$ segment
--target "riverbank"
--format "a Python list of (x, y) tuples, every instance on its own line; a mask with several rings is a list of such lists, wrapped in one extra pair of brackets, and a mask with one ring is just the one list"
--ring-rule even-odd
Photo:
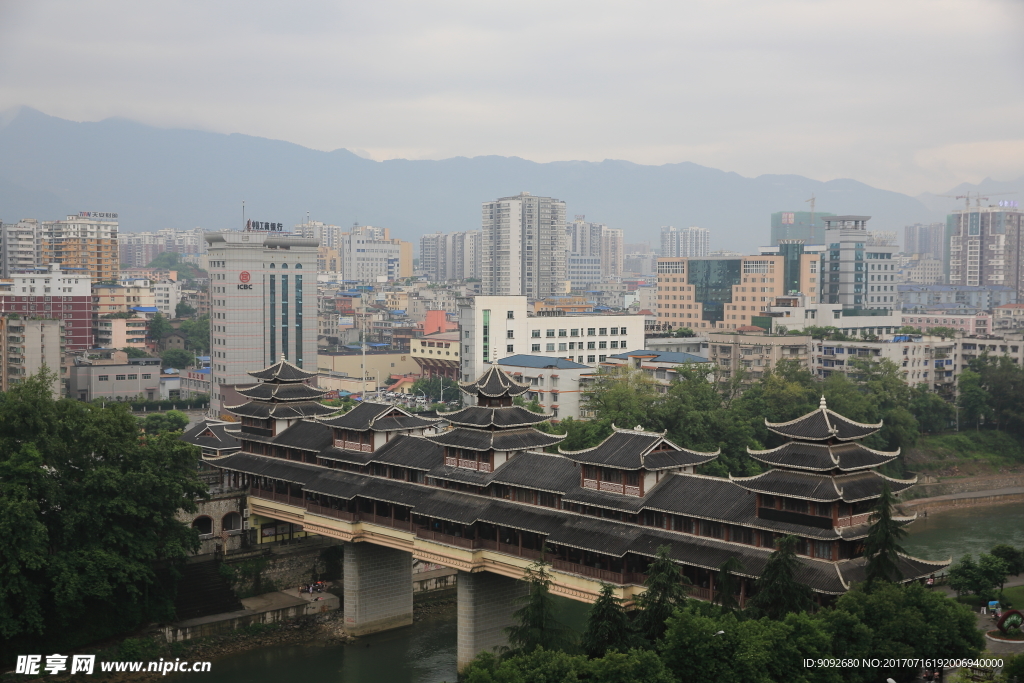
[(899, 507), (904, 514), (925, 513), (953, 508), (998, 505), (1010, 503), (1024, 502), (1024, 486), (1012, 486), (1002, 488), (954, 493), (924, 498), (919, 498), (900, 503)]

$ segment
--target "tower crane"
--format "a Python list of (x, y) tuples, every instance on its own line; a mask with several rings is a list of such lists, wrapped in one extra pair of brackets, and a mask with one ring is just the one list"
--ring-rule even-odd
[(968, 191), (966, 194), (958, 195), (935, 195), (938, 196), (965, 200), (965, 210), (970, 210), (970, 202), (972, 198), (975, 199), (976, 207), (980, 207), (980, 203), (983, 199), (987, 201), (990, 197), (1003, 195), (1014, 194), (1015, 192), (992, 193), (972, 192)]

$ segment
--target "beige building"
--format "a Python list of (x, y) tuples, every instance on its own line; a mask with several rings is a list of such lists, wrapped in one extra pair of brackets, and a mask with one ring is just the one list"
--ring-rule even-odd
[(64, 269), (79, 268), (95, 282), (114, 282), (118, 277), (120, 264), (119, 255), (117, 213), (82, 212), (78, 215), (67, 216), (65, 221), (43, 222), (41, 253), (42, 263), (60, 263)]
[(144, 317), (121, 318), (100, 318), (94, 322), (94, 342), (97, 347), (111, 349), (121, 349), (129, 347), (145, 350), (148, 322)]
[(1015, 303), (998, 306), (993, 309), (993, 327), (997, 330), (1008, 330), (1024, 328), (1024, 304)]
[[(776, 297), (786, 293), (787, 286), (784, 265), (785, 257), (781, 255), (752, 256), (696, 259), (686, 258), (658, 258), (657, 315), (662, 328), (690, 328), (695, 330), (732, 329), (753, 325), (755, 317), (766, 316)], [(817, 292), (820, 258), (815, 254), (801, 254), (799, 273), (790, 275), (790, 280), (803, 292)]]
[(810, 336), (796, 335), (741, 334), (716, 332), (708, 334), (708, 359), (718, 366), (718, 378), (723, 381), (733, 378), (742, 368), (746, 373), (745, 382), (754, 382), (761, 378), (766, 371), (775, 367), (780, 360), (797, 361), (803, 369), (812, 370), (810, 351), (812, 340)]
[(460, 334), (457, 330), (426, 335), (421, 338), (411, 340), (410, 345), (411, 356), (418, 365), (417, 372), (425, 377), (442, 376), (455, 380), (459, 380), (460, 354)]
[[(379, 374), (381, 384), (392, 374), (419, 374), (419, 367), (410, 353), (368, 352), (365, 355), (365, 377), (376, 381)], [(317, 356), (317, 369), (321, 378), (325, 377), (355, 378), (361, 380), (363, 376), (364, 355), (356, 351), (348, 352), (328, 353), (320, 352)], [(321, 382), (320, 387), (326, 386)]]
[(52, 319), (28, 319), (4, 316), (0, 318), (0, 334), (6, 341), (6, 351), (1, 357), (0, 389), (6, 392), (13, 386), (23, 382), (27, 377), (37, 374), (44, 365), (56, 375), (52, 388), (52, 394), (55, 399), (61, 397), (68, 370), (64, 364), (64, 328), (62, 320)]

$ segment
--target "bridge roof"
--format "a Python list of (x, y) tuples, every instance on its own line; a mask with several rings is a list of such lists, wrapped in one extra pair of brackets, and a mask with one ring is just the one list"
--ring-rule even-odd
[(497, 366), (492, 364), (479, 378), (472, 382), (460, 382), (461, 389), (467, 393), (490, 398), (496, 398), (504, 396), (515, 397), (523, 394), (530, 390), (530, 385), (517, 382), (508, 373)]
[(322, 390), (304, 383), (278, 383), (266, 382), (247, 387), (237, 388), (236, 391), (247, 398), (257, 400), (278, 402), (295, 401), (307, 401), (322, 398), (328, 390)]
[(635, 470), (644, 469), (648, 470), (671, 469), (687, 466), (696, 466), (714, 460), (720, 452), (704, 453), (683, 448), (666, 439), (663, 432), (646, 432), (639, 428), (633, 430), (617, 428), (613, 425), (614, 432), (597, 446), (579, 451), (558, 451), (565, 457), (577, 462), (620, 469)]
[(317, 372), (310, 372), (302, 369), (286, 360), (283, 353), (276, 364), (275, 363), (262, 370), (247, 373), (254, 378), (270, 382), (301, 382), (316, 376)]
[(251, 401), (237, 406), (225, 406), (225, 410), (235, 415), (260, 419), (291, 419), (320, 416), (336, 412), (337, 408), (330, 407), (314, 401), (301, 401), (282, 403), (274, 403), (258, 401)]
[(848, 442), (835, 444), (817, 443), (802, 441), (791, 441), (776, 448), (761, 451), (746, 449), (752, 458), (770, 465), (787, 468), (814, 471), (829, 471), (833, 470), (852, 471), (876, 467), (891, 461), (898, 457), (900, 451), (884, 452), (870, 449), (858, 443)]
[(305, 420), (300, 420), (275, 436), (269, 437), (246, 433), (238, 434), (239, 438), (252, 441), (319, 453), (333, 444), (333, 436), (330, 428), (313, 421)]
[(473, 427), (513, 427), (528, 426), (548, 420), (551, 416), (534, 413), (520, 406), (496, 407), (471, 406), (452, 412), (438, 414), (453, 425)]
[(891, 490), (895, 493), (906, 489), (916, 483), (916, 477), (912, 480), (899, 480), (890, 478), (871, 470), (833, 476), (807, 472), (774, 469), (752, 477), (730, 477), (731, 481), (743, 488), (753, 492), (799, 499), (815, 502), (828, 502), (841, 501), (850, 503), (874, 499), (880, 497), (884, 482), (888, 481)]
[(771, 423), (766, 419), (765, 424), (769, 430), (790, 438), (817, 441), (836, 439), (840, 441), (857, 440), (868, 436), (880, 430), (883, 423), (871, 424), (857, 423), (827, 408), (825, 398), (822, 396), (819, 408), (791, 421), (779, 423)]
[(459, 427), (436, 435), (424, 437), (433, 443), (478, 451), (511, 451), (543, 448), (561, 442), (567, 435), (548, 434), (531, 428), (493, 431)]
[(422, 428), (430, 426), (437, 422), (437, 418), (425, 418), (414, 415), (396, 406), (368, 401), (364, 401), (355, 406), (352, 410), (342, 415), (321, 419), (320, 422), (331, 427), (356, 431), (391, 431)]

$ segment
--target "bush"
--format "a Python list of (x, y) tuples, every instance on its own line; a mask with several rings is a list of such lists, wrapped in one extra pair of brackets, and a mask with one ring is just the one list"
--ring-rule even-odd
[(117, 650), (116, 661), (134, 661), (153, 660), (159, 657), (160, 649), (160, 645), (151, 638), (140, 637), (138, 638), (127, 638), (119, 645)]

